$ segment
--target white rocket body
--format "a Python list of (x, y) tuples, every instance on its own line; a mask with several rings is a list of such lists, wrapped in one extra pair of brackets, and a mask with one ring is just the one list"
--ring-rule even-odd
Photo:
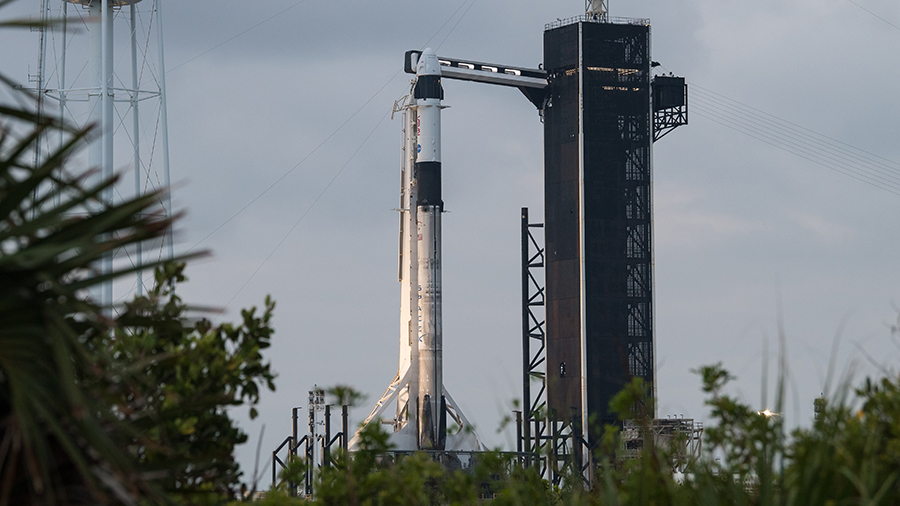
[[(443, 93), (441, 85), (441, 65), (433, 50), (426, 48), (415, 62), (416, 78), (410, 100), (404, 108), (400, 234), (399, 279), (401, 283), (400, 342), (399, 371), (362, 425), (377, 421), (394, 426), (390, 441), (399, 450), (479, 451), (484, 450), (471, 424), (443, 385), (442, 352), (442, 283), (441, 224), (443, 205), (441, 194), (441, 116)], [(390, 419), (378, 419), (395, 400), (397, 415)], [(351, 452), (358, 449), (358, 433), (349, 443)], [(448, 432), (446, 424), (449, 416), (458, 428)]]
[(414, 94), (417, 101), (417, 115), (416, 124), (417, 142), (415, 172), (417, 191), (417, 247), (418, 267), (417, 271), (418, 313), (418, 442), (421, 449), (443, 449), (446, 438), (446, 408), (442, 393), (442, 304), (441, 281), (441, 215), (443, 208), (441, 197), (441, 144), (440, 125), (441, 103), (443, 93), (440, 83), (440, 64), (434, 52), (427, 48), (422, 54), (417, 65), (417, 82)]

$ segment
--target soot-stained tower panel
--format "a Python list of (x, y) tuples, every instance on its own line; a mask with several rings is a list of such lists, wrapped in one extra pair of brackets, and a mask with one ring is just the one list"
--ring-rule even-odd
[(550, 80), (550, 102), (544, 107), (545, 139), (545, 208), (547, 360), (547, 403), (559, 418), (597, 425), (616, 421), (608, 409), (609, 400), (633, 377), (643, 377), (649, 386), (654, 382), (653, 353), (651, 226), (651, 177), (650, 38), (649, 22), (638, 20), (625, 23), (605, 23), (584, 19), (548, 28), (544, 33), (544, 65)]

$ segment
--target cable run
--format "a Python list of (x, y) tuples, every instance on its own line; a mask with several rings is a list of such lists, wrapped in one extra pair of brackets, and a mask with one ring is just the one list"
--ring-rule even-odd
[(854, 178), (866, 181), (876, 186), (884, 188), (888, 187), (893, 189), (900, 190), (900, 183), (873, 177), (857, 167), (846, 164), (832, 157), (824, 156), (818, 151), (804, 146), (784, 142), (782, 138), (766, 130), (751, 127), (731, 121), (728, 117), (714, 111), (707, 111), (700, 109), (697, 114), (708, 119), (715, 119), (719, 124), (728, 123), (733, 129), (774, 146), (800, 156), (824, 166), (838, 171), (848, 175), (852, 174)]
[(717, 115), (715, 111), (704, 110), (702, 107), (695, 111), (699, 116), (758, 140), (830, 169), (862, 182), (872, 185), (894, 194), (900, 195), (900, 187), (895, 184), (886, 186), (880, 182), (868, 179), (865, 174), (860, 174), (854, 171), (848, 171), (845, 166), (831, 159), (821, 157), (815, 152), (781, 142), (779, 138), (758, 129), (748, 128), (741, 124), (733, 122), (730, 118)]
[(900, 30), (900, 26), (895, 25), (886, 19), (873, 12), (859, 4), (853, 0), (847, 0), (851, 3), (868, 13), (896, 29)]
[(690, 87), (699, 89), (709, 94), (713, 95), (731, 103), (736, 104), (749, 110), (759, 113), (772, 119), (792, 126), (810, 133), (816, 136), (826, 139), (831, 142), (839, 144), (851, 149), (878, 159), (888, 163), (900, 169), (900, 163), (880, 156), (876, 154), (851, 145), (839, 140), (817, 132), (792, 122), (773, 115), (769, 113), (743, 103), (727, 97), (698, 85), (694, 83), (690, 83)]
[(221, 315), (230, 304), (255, 276), (277, 251), (291, 234), (298, 226), (346, 168), (379, 127), (390, 114), (390, 111), (385, 113), (340, 169), (303, 213), (300, 217), (282, 238), (273, 249), (235, 293), (217, 313), (216, 318)]
[(318, 145), (291, 168), (277, 179), (269, 186), (225, 221), (210, 232), (187, 250), (187, 253), (189, 253), (211, 236), (222, 228), (243, 212), (276, 186), (315, 153), (355, 117), (399, 75), (403, 72), (399, 69), (394, 75), (344, 122), (330, 134)]
[(197, 59), (222, 46), (247, 33), (281, 15), (305, 2), (307, 0), (300, 0), (292, 5), (256, 24), (214, 46), (203, 52), (171, 68), (166, 70), (166, 72), (171, 72)]
[[(292, 233), (331, 186), (373, 134), (378, 127), (390, 113), (386, 113), (379, 121), (357, 148), (348, 160), (335, 175), (313, 202), (300, 217), (269, 254), (237, 291), (228, 301), (217, 314), (216, 319), (220, 316), (230, 304), (256, 275)], [(217, 231), (223, 227), (278, 184), (283, 179), (317, 151), (364, 108), (403, 71), (399, 70), (352, 115), (314, 149), (282, 176), (260, 194), (227, 220), (190, 248), (187, 252), (191, 251)], [(469, 6), (442, 40), (441, 45), (451, 35), (476, 0), (472, 0)], [(453, 18), (466, 3), (465, 0), (454, 13), (426, 43), (430, 43)]]
[(791, 153), (818, 164), (849, 176), (853, 178), (893, 192), (900, 191), (900, 185), (894, 182), (875, 179), (863, 172), (855, 170), (832, 158), (824, 157), (817, 152), (803, 147), (782, 142), (779, 137), (759, 129), (747, 128), (743, 125), (734, 123), (728, 118), (716, 113), (699, 109), (697, 114), (718, 124), (727, 126), (732, 129), (783, 150)]
[[(423, 49), (429, 45), (439, 34), (446, 26), (456, 15), (462, 8), (468, 0), (463, 0), (460, 5), (457, 9), (445, 22), (435, 33), (431, 38), (426, 41), (422, 48)], [(453, 29), (447, 34), (452, 33)], [(455, 30), (455, 24), (454, 27)]]
[[(335, 135), (355, 117), (399, 75), (403, 72), (399, 69), (391, 78), (374, 93), (370, 98), (336, 129), (330, 134), (318, 145), (285, 173), (276, 180), (261, 193), (254, 198), (226, 220), (198, 241), (186, 251), (188, 253), (192, 251), (226, 225), (261, 198), (264, 195), (276, 186), (286, 177), (295, 170), (327, 143)], [(465, 5), (468, 0), (464, 0), (457, 9), (422, 47), (426, 46), (437, 36)], [(454, 31), (459, 22), (457, 19), (457, 22), (444, 38), (444, 40)], [(465, 13), (460, 17), (460, 21), (465, 14)], [(472, 1), (471, 7), (475, 0)]]
[(900, 190), (896, 190), (882, 186), (849, 173), (844, 172), (838, 168), (830, 166), (818, 160), (812, 158), (801, 153), (791, 151), (773, 142), (751, 132), (747, 132), (742, 130), (730, 123), (722, 121), (698, 111), (697, 114), (727, 128), (737, 131), (777, 148), (790, 152), (795, 155), (817, 164), (821, 165), (859, 181), (879, 188), (893, 194), (900, 196)]
[[(459, 18), (457, 21), (441, 42), (435, 49), (435, 51), (441, 47), (447, 39), (453, 32), (459, 24), (462, 19), (463, 19), (474, 4), (476, 0), (472, 0), (468, 7)], [(464, 0), (463, 4), (464, 6), (465, 2)]]
[(821, 156), (825, 156), (842, 162), (851, 164), (867, 171), (871, 171), (873, 176), (882, 179), (900, 182), (900, 171), (882, 163), (870, 159), (843, 148), (834, 146), (820, 139), (766, 120), (757, 116), (749, 115), (743, 111), (732, 109), (701, 95), (695, 95), (696, 99), (701, 108), (708, 107), (713, 111), (745, 128), (752, 128), (765, 134), (778, 136), (780, 142), (787, 143), (792, 143), (817, 152)]
[(893, 193), (900, 191), (900, 163), (888, 159), (801, 126), (691, 83), (691, 87), (695, 89), (693, 104), (696, 111), (700, 116), (818, 164)]
[(772, 141), (787, 150), (794, 150), (801, 151), (824, 162), (838, 164), (845, 169), (882, 184), (887, 184), (900, 188), (900, 175), (893, 173), (886, 174), (882, 171), (875, 170), (864, 160), (847, 156), (846, 152), (831, 150), (796, 137), (792, 131), (779, 129), (776, 124), (775, 129), (771, 124), (761, 123), (754, 118), (748, 118), (733, 111), (721, 108), (714, 104), (703, 103), (703, 98), (695, 97), (694, 105), (699, 107), (700, 112), (716, 115), (719, 119), (736, 124), (738, 129), (751, 131)]

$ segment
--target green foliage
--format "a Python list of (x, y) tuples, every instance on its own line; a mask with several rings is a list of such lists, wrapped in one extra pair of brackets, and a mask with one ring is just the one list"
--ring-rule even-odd
[[(248, 439), (228, 415), (227, 408), (258, 401), (261, 386), (273, 389), (274, 376), (260, 354), (270, 344), (273, 303), (267, 299), (261, 315), (254, 309), (243, 311), (240, 324), (214, 325), (206, 320), (188, 320), (188, 309), (174, 293), (176, 283), (183, 280), (183, 265), (169, 264), (157, 272), (157, 287), (147, 295), (126, 304), (117, 320), (86, 296), (91, 289), (114, 278), (157, 266), (123, 267), (102, 274), (95, 266), (110, 252), (165, 235), (173, 220), (158, 205), (163, 199), (159, 191), (109, 204), (102, 196), (116, 184), (116, 178), (103, 180), (87, 170), (73, 171), (65, 165), (91, 137), (91, 130), (76, 128), (59, 119), (37, 113), (34, 98), (0, 74), (0, 83), (19, 104), (0, 104), (0, 506), (24, 504), (97, 504), (220, 503), (230, 497), (240, 475), (233, 453), (234, 446)], [(41, 139), (51, 135), (61, 144), (37, 158)], [(6, 21), (0, 27), (36, 27), (33, 21)]]
[[(99, 375), (91, 350), (114, 324), (97, 305), (84, 297), (85, 291), (99, 284), (132, 271), (129, 267), (102, 274), (92, 267), (109, 251), (162, 235), (172, 222), (156, 207), (161, 195), (154, 193), (107, 205), (99, 197), (116, 179), (90, 182), (87, 174), (73, 175), (63, 165), (89, 137), (89, 130), (76, 129), (52, 117), (40, 116), (30, 110), (30, 98), (10, 87), (10, 92), (22, 99), (25, 106), (0, 105), (0, 312), (0, 504), (101, 503), (130, 500), (136, 496), (154, 497), (153, 491), (109, 435), (116, 431), (116, 420), (97, 416), (107, 409), (93, 394), (81, 388)], [(34, 152), (40, 138), (51, 133), (63, 135), (62, 145), (35, 162)], [(11, 81), (0, 78), (8, 86)]]
[[(115, 333), (101, 340), (96, 350), (98, 362), (108, 366), (102, 378), (115, 380), (104, 390), (110, 393), (105, 400), (117, 418), (133, 430), (119, 442), (136, 457), (136, 464), (142, 472), (163, 476), (157, 482), (168, 495), (184, 503), (214, 503), (234, 495), (241, 474), (233, 455), (234, 447), (247, 441), (247, 436), (228, 414), (228, 407), (257, 403), (261, 386), (274, 391), (274, 375), (261, 352), (269, 347), (273, 330), (270, 324), (275, 303), (267, 298), (261, 315), (253, 308), (241, 311), (242, 323), (214, 325), (207, 319), (192, 321), (187, 317), (189, 309), (175, 292), (178, 283), (185, 281), (183, 264), (168, 264), (156, 271), (156, 286), (146, 295), (126, 304)], [(250, 406), (250, 417), (255, 419), (256, 411)]]
[[(312, 504), (373, 506), (446, 504), (451, 505), (481, 504), (488, 498), (492, 504), (503, 505), (526, 504), (557, 504), (557, 495), (538, 474), (536, 470), (513, 466), (498, 452), (488, 452), (479, 455), (468, 470), (459, 470), (459, 464), (446, 459), (442, 462), (425, 453), (402, 455), (390, 453), (388, 434), (378, 424), (369, 424), (359, 432), (360, 451), (355, 452), (351, 458), (341, 450), (336, 452), (333, 465), (317, 470), (314, 487), (315, 499)], [(307, 470), (307, 464), (301, 459), (294, 459), (281, 474), (281, 485), (267, 493), (262, 505), (301, 504), (300, 499), (289, 499), (287, 483), (302, 483)], [(303, 504), (310, 504), (304, 498)]]
[(900, 485), (897, 480), (900, 475), (900, 381), (884, 378), (879, 383), (867, 379), (856, 393), (862, 402), (861, 409), (855, 410), (842, 400), (846, 395), (825, 404), (812, 428), (796, 430), (792, 435), (794, 442), (790, 449), (791, 464), (786, 468), (785, 481), (793, 504), (826, 504), (830, 498), (851, 498), (859, 503), (875, 505), (897, 504), (900, 499)]
[[(110, 205), (101, 196), (117, 181), (92, 179), (89, 172), (73, 173), (65, 166), (92, 132), (34, 112), (34, 101), (1, 74), (0, 81), (23, 105), (0, 105), (0, 504), (220, 504), (232, 497), (241, 475), (232, 451), (248, 439), (229, 416), (228, 408), (257, 402), (262, 388), (274, 389), (274, 375), (261, 353), (271, 343), (273, 302), (267, 298), (262, 311), (242, 310), (240, 323), (215, 325), (207, 319), (190, 319), (190, 309), (175, 293), (184, 278), (184, 264), (168, 263), (156, 272), (156, 288), (127, 304), (115, 321), (84, 294), (95, 286), (138, 269), (126, 267), (102, 274), (93, 266), (110, 251), (162, 236), (172, 223), (157, 205), (162, 195), (156, 192)], [(330, 466), (316, 471), (314, 500), (302, 504), (341, 505), (448, 504), (639, 506), (648, 505), (900, 505), (900, 378), (867, 379), (852, 400), (848, 384), (831, 399), (815, 399), (817, 420), (787, 436), (781, 416), (761, 413), (723, 392), (733, 377), (719, 364), (698, 369), (713, 419), (706, 427), (704, 454), (680, 483), (674, 479), (672, 448), (660, 448), (648, 437), (638, 459), (624, 460), (618, 426), (606, 426), (593, 457), (594, 487), (585, 489), (578, 470), (564, 469), (562, 486), (552, 486), (533, 468), (520, 467), (497, 452), (484, 453), (465, 471), (421, 453), (407, 456), (389, 454), (388, 435), (375, 423), (360, 432), (360, 450), (351, 457), (337, 450)], [(645, 384), (635, 379), (610, 403), (622, 419), (634, 419), (648, 435), (652, 408)], [(303, 482), (308, 463), (296, 458), (284, 469), (281, 486), (270, 491), (260, 505), (277, 506), (302, 503), (288, 496), (286, 482)], [(63, 142), (36, 162), (34, 155), (41, 138), (51, 134)], [(351, 388), (337, 387), (330, 391), (340, 404), (351, 404), (360, 398)], [(786, 367), (782, 364), (775, 411), (781, 411)], [(31, 28), (33, 21), (3, 21), (0, 27)]]
[[(707, 424), (704, 454), (681, 479), (675, 480), (673, 447), (656, 447), (648, 437), (638, 459), (622, 459), (620, 434), (617, 426), (608, 426), (594, 457), (594, 487), (587, 489), (574, 469), (565, 469), (561, 487), (553, 487), (534, 470), (511, 464), (501, 454), (487, 452), (467, 471), (453, 470), (422, 453), (402, 458), (386, 457), (388, 436), (374, 423), (361, 432), (367, 450), (356, 453), (352, 460), (339, 453), (334, 466), (319, 471), (314, 484), (316, 495), (313, 504), (333, 505), (342, 504), (371, 505), (415, 504), (462, 505), (488, 503), (501, 505), (682, 506), (733, 504), (737, 505), (830, 506), (844, 504), (887, 505), (900, 503), (900, 378), (867, 381), (856, 392), (861, 407), (854, 409), (846, 387), (831, 401), (817, 400), (819, 416), (811, 428), (796, 430), (789, 438), (784, 434), (783, 419), (774, 413), (759, 412), (723, 392), (734, 377), (719, 364), (698, 369), (714, 423)], [(647, 387), (638, 379), (629, 384), (610, 404), (621, 419), (632, 418), (649, 434), (651, 405), (646, 397)], [(279, 505), (301, 504), (301, 500), (288, 497), (286, 487), (270, 491), (262, 504)], [(307, 467), (300, 459), (291, 464), (281, 478), (301, 482)]]
[(728, 382), (734, 378), (723, 369), (720, 364), (700, 368), (699, 372), (703, 381), (703, 391), (711, 395), (705, 404), (711, 407), (711, 415), (718, 423), (707, 428), (705, 432), (707, 451), (711, 453), (718, 452), (723, 455), (724, 465), (715, 468), (719, 472), (735, 475), (741, 480), (758, 479), (763, 494), (771, 494), (771, 481), (776, 473), (775, 464), (785, 454), (784, 441), (783, 418), (778, 415), (768, 416), (733, 398), (722, 394), (722, 390)]
[(346, 385), (336, 385), (336, 386), (328, 389), (327, 392), (332, 399), (332, 404), (340, 406), (355, 406), (365, 399), (365, 395)]

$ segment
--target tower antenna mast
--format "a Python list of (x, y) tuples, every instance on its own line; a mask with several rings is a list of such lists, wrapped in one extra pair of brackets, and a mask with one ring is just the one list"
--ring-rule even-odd
[(597, 20), (607, 22), (609, 17), (608, 10), (608, 0), (585, 0), (585, 12), (588, 17)]

